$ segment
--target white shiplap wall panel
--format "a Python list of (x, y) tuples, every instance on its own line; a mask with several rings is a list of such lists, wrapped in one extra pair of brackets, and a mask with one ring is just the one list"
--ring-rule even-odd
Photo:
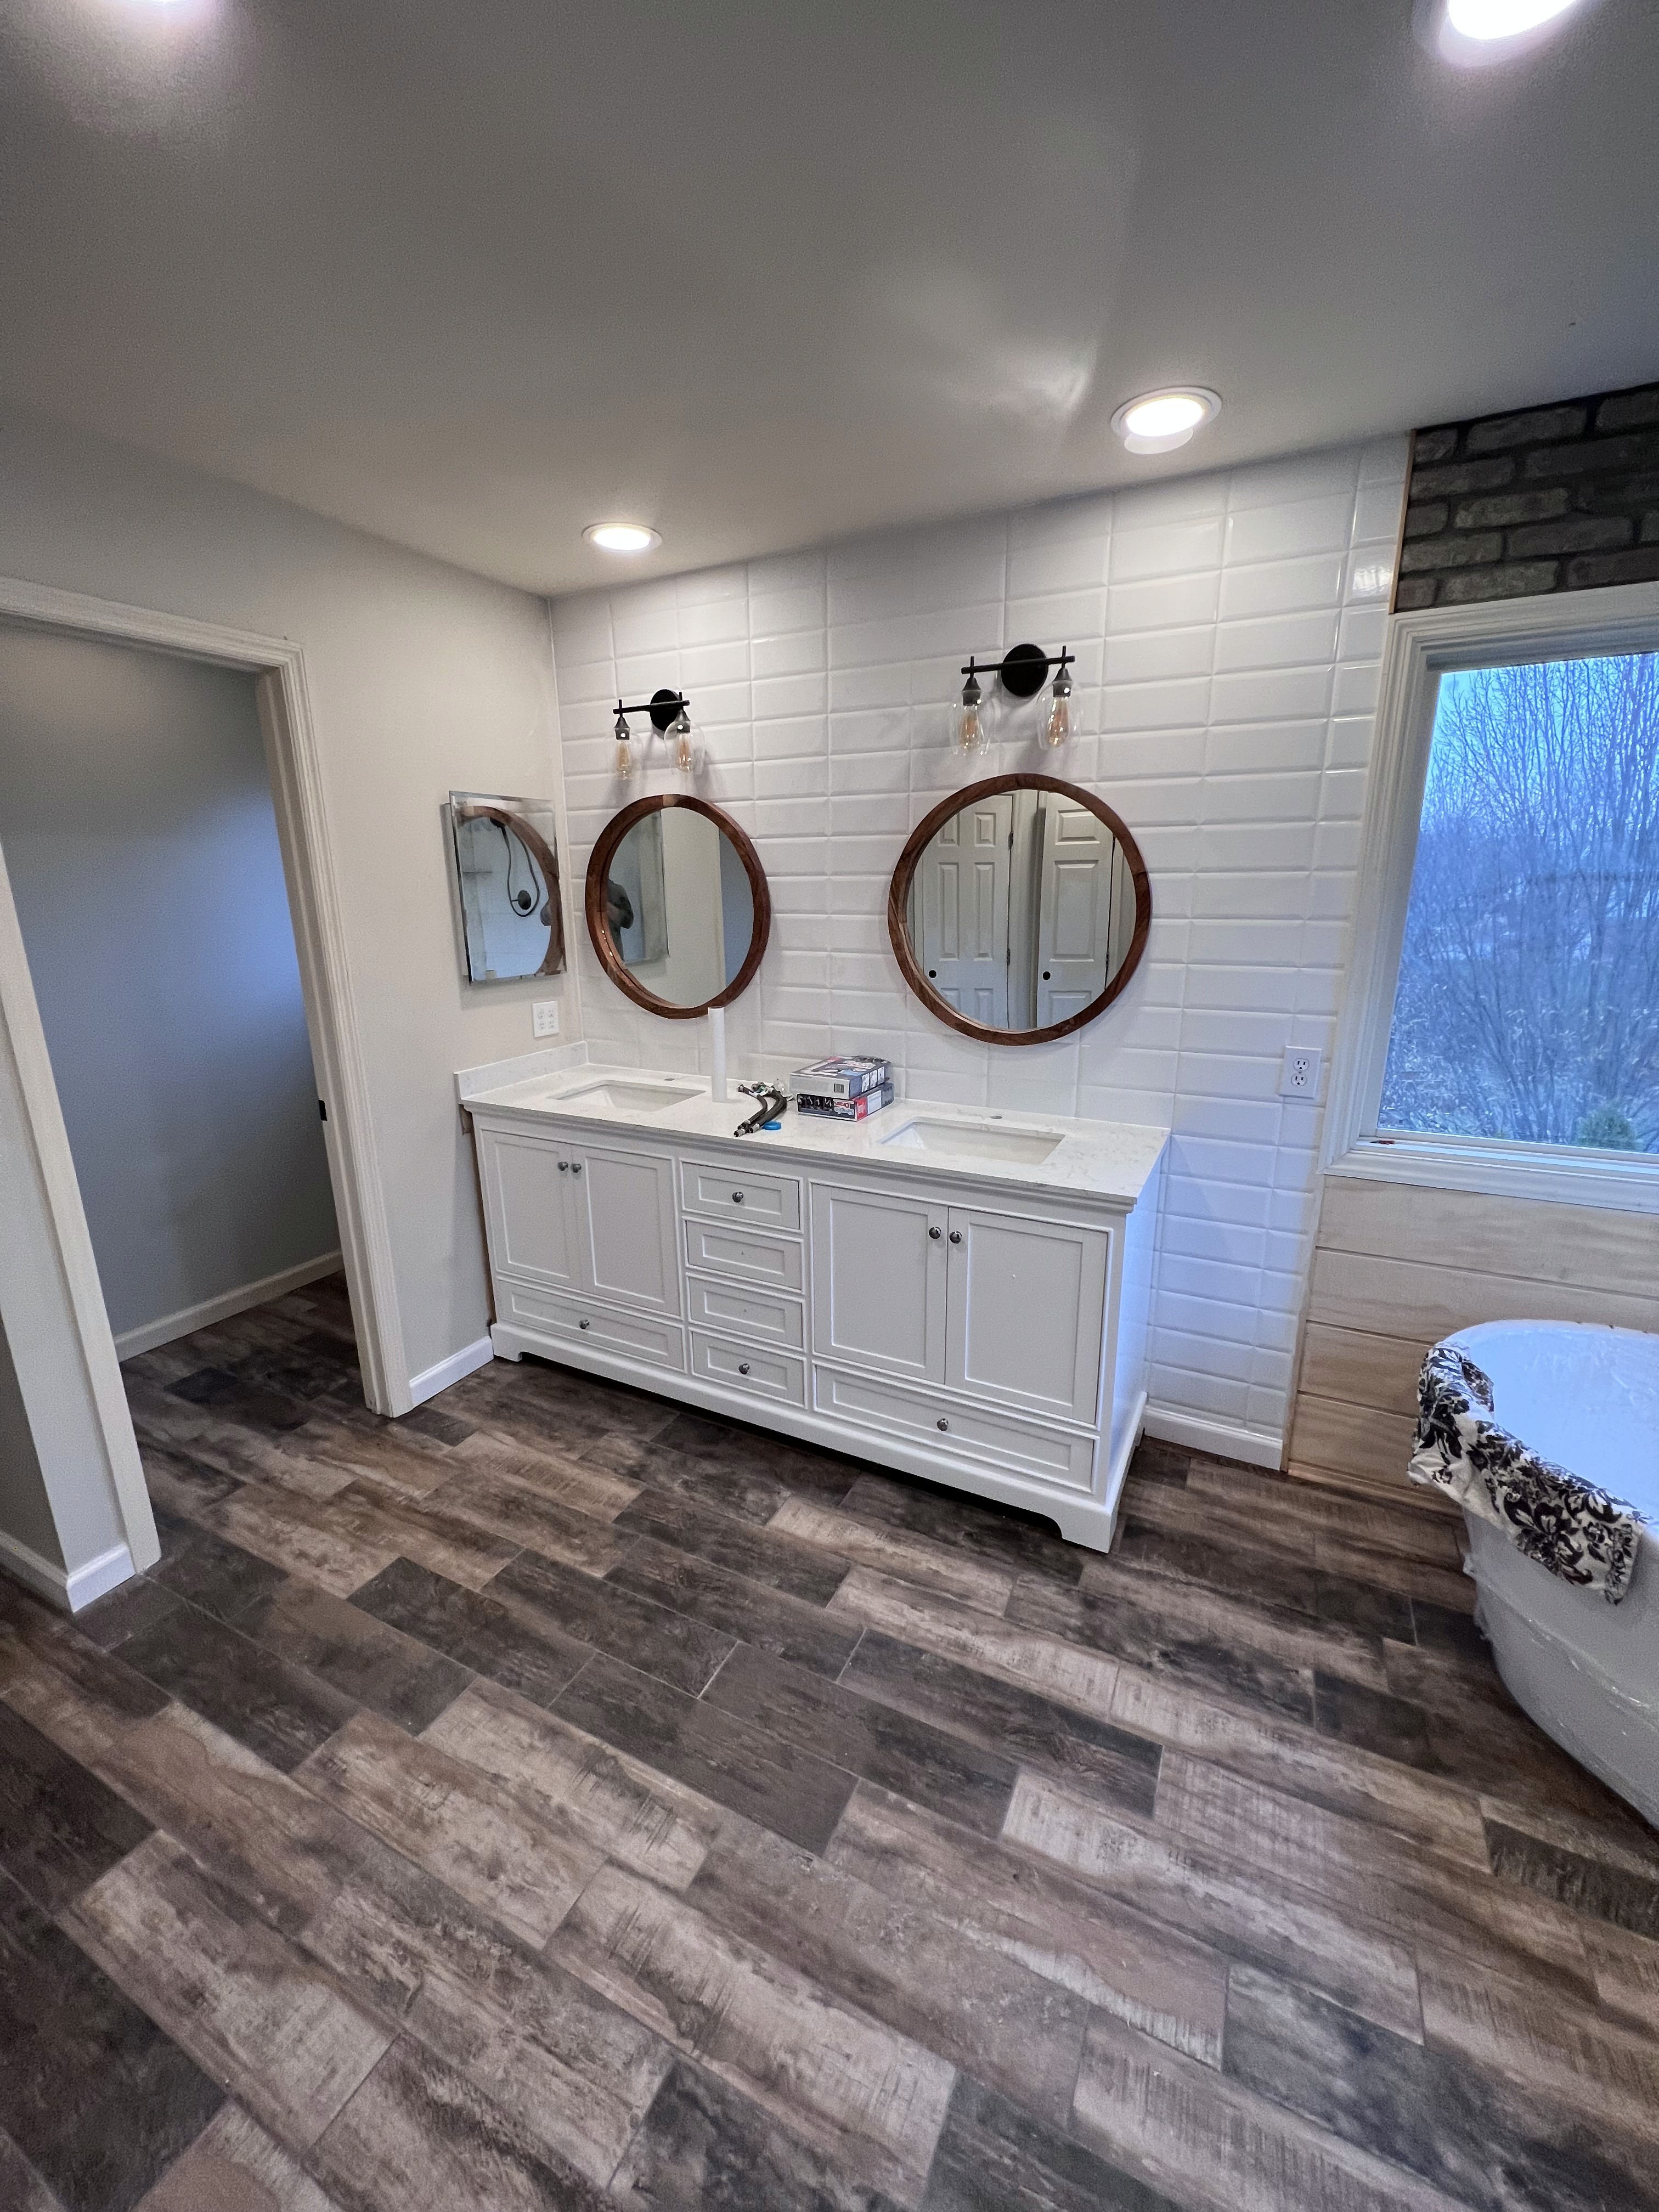
[[(1286, 1044), (1331, 1046), (1346, 947), (1364, 784), (1407, 458), (1400, 440), (836, 545), (558, 602), (552, 613), (574, 872), (579, 883), (600, 824), (626, 799), (678, 785), (665, 746), (635, 745), (642, 766), (625, 787), (611, 773), (613, 701), (674, 685), (690, 695), (702, 755), (694, 788), (732, 811), (756, 839), (774, 894), (773, 945), (757, 983), (727, 1017), (736, 1072), (775, 1073), (832, 1050), (885, 1050), (908, 1097), (1169, 1123), (1174, 1133), (1154, 1324), (1154, 1404), (1268, 1441), (1282, 1436), (1313, 1227), (1320, 1108), (1278, 1097), (1278, 1068)], [(961, 1038), (936, 1023), (904, 990), (884, 927), (888, 879), (909, 829), (951, 787), (1015, 768), (1046, 769), (1104, 795), (1136, 834), (1152, 875), (1155, 917), (1146, 963), (1118, 1004), (1085, 1033), (1050, 1046), (1002, 1051)], [(1036, 742), (1042, 702), (1017, 706), (990, 692), (991, 747), (970, 768), (952, 756), (947, 735), (963, 659), (1027, 638), (1077, 653), (1073, 743), (1050, 756)], [(663, 1023), (636, 1011), (606, 981), (583, 937), (577, 943), (584, 1030), (596, 1055), (667, 1068), (706, 1066), (704, 1024)]]

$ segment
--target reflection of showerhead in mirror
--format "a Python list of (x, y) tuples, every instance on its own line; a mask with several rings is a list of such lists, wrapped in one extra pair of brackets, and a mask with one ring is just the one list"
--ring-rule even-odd
[(493, 982), (562, 971), (564, 957), (551, 810), (538, 802), (452, 792), (449, 808), (463, 927), (465, 973), (471, 982)]

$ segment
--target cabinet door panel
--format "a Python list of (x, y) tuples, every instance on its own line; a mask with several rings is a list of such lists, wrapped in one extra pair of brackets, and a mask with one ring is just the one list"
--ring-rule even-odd
[(946, 1208), (903, 1196), (815, 1183), (811, 1192), (813, 1342), (819, 1356), (927, 1380), (942, 1380), (945, 1358)]
[(482, 1135), (481, 1151), (492, 1255), (498, 1269), (548, 1286), (575, 1288), (580, 1279), (570, 1200), (570, 1176), (558, 1164), (568, 1159), (566, 1149), (543, 1140), (494, 1132)]
[(572, 1198), (580, 1231), (579, 1249), (583, 1288), (595, 1296), (678, 1316), (680, 1308), (672, 1160), (658, 1154), (589, 1146), (572, 1150)]
[(1004, 1402), (1023, 1404), (1050, 1415), (1093, 1425), (1097, 1415), (1111, 1239), (1108, 1231), (958, 1206), (949, 1214), (951, 1281), (946, 1379), (952, 1387)]

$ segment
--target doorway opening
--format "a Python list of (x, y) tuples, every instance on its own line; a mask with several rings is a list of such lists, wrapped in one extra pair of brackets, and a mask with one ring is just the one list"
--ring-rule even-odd
[(0, 620), (0, 842), (116, 1348), (125, 1359), (336, 1270), (340, 1245), (298, 961), (252, 675), (149, 648)]
[[(302, 1242), (325, 1236), (331, 1200), (337, 1232), (295, 1266), (322, 1265), (337, 1243), (368, 1407), (393, 1417), (412, 1407), (386, 1216), (302, 653), (294, 643), (0, 577), (0, 622), (33, 637), (42, 666), (56, 646), (149, 647), (134, 662), (180, 661), (199, 678), (251, 683), (264, 763), (263, 845), (246, 830), (228, 882), (205, 883), (224, 914), (258, 908), (270, 936), (282, 921), (289, 962), (248, 965), (290, 1008), (296, 963), (306, 1041), (289, 1029), (289, 1108), (281, 1143), (251, 1162), (246, 1146), (230, 1172), (245, 1176), (283, 1175), (322, 1139), (328, 1185), (309, 1182), (309, 1216), (288, 1229)], [(158, 1544), (52, 1057), (75, 1057), (56, 1005), (49, 1047), (0, 835), (0, 1562), (54, 1601), (75, 1611), (155, 1559)], [(19, 845), (32, 936), (40, 940), (40, 888), (56, 927), (106, 911), (121, 838), (93, 839), (91, 817), (110, 795), (99, 790), (80, 825), (67, 803), (95, 761), (58, 762), (37, 732)], [(130, 1272), (114, 1308), (127, 1347), (188, 1325), (200, 1300), (172, 1305), (172, 1292), (132, 1299)], [(231, 1012), (240, 997), (220, 946), (191, 943), (188, 930), (157, 934), (149, 915), (152, 955), (213, 972)], [(188, 1081), (167, 1091), (164, 1041), (149, 1035), (151, 1138), (158, 1099), (190, 1102)], [(143, 1174), (104, 1171), (101, 1197), (143, 1216)], [(175, 1148), (173, 1200), (186, 1215), (197, 1201), (189, 1143)], [(69, 998), (88, 995), (71, 953), (53, 952), (46, 966), (69, 977)], [(165, 997), (155, 1027), (172, 1030), (184, 1061), (189, 1040)], [(210, 1233), (183, 1237), (179, 1266), (215, 1250)], [(222, 1296), (263, 1288), (258, 1256)], [(177, 870), (201, 869), (187, 836), (172, 847)], [(55, 1539), (44, 1549), (20, 1523), (33, 1515)], [(126, 1014), (106, 988), (100, 1007), (112, 1024)], [(252, 805), (244, 721), (240, 798)], [(272, 815), (284, 900), (269, 863)], [(88, 1101), (72, 1105), (83, 1152)], [(139, 819), (157, 794), (141, 788), (131, 811)], [(9, 1510), (32, 1481), (40, 1499)], [(148, 1200), (153, 1226), (158, 1205), (152, 1173)], [(108, 1218), (100, 1242), (114, 1253)]]

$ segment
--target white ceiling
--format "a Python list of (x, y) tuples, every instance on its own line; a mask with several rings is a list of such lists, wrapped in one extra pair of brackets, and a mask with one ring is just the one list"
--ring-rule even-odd
[[(8, 398), (198, 465), (502, 579), (547, 592), (799, 544), (867, 526), (1006, 504), (1659, 377), (1659, 9), (1651, 0), (1600, 0), (1527, 60), (1474, 75), (1435, 64), (1413, 39), (1411, 0), (0, 0), (0, 375)], [(1179, 379), (1212, 384), (1225, 398), (1220, 422), (1173, 458), (1132, 460), (1109, 433), (1113, 408), (1139, 389)], [(580, 544), (583, 525), (614, 513), (653, 522), (664, 548), (628, 568)]]

